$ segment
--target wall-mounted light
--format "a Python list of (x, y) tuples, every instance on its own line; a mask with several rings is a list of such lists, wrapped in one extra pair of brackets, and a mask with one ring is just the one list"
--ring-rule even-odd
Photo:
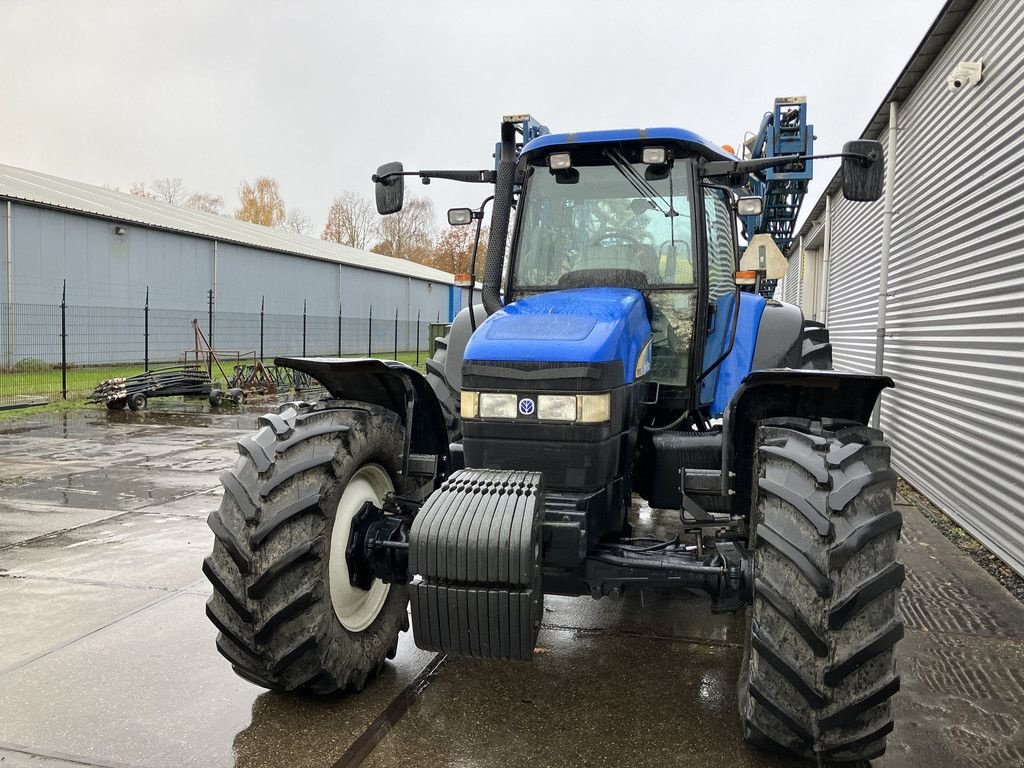
[(114, 233), (119, 236), (126, 235), (127, 231), (126, 227), (118, 225), (114, 227)]

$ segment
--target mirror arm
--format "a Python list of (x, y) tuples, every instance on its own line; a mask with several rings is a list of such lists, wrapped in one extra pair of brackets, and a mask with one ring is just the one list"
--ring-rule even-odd
[(701, 168), (702, 177), (743, 176), (765, 169), (787, 165), (791, 163), (809, 160), (836, 158), (847, 158), (860, 160), (866, 167), (881, 158), (873, 153), (865, 154), (859, 153), (841, 153), (806, 155), (795, 155), (732, 161), (713, 161), (705, 163)]
[(431, 179), (441, 179), (474, 183), (494, 183), (497, 174), (492, 170), (469, 171), (443, 170), (425, 170), (421, 171), (410, 171), (396, 172), (380, 175), (375, 174), (371, 176), (371, 182), (387, 184), (392, 177), (403, 176), (419, 176), (426, 184)]

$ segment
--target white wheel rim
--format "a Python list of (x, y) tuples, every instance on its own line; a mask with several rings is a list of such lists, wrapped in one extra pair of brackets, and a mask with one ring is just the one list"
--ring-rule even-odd
[(330, 594), (334, 611), (341, 624), (349, 631), (359, 632), (367, 628), (378, 616), (390, 591), (390, 585), (376, 578), (368, 591), (351, 585), (346, 554), (353, 519), (367, 500), (380, 507), (385, 495), (394, 489), (388, 473), (381, 467), (375, 464), (368, 464), (359, 468), (349, 481), (339, 501), (332, 530), (328, 570)]

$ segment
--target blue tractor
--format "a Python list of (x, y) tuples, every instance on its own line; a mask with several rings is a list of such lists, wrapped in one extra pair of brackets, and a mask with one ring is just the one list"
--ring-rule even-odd
[[(224, 501), (209, 519), (216, 541), (203, 569), (214, 587), (206, 612), (220, 631), (216, 646), (243, 678), (272, 689), (326, 693), (360, 688), (395, 652), (410, 612), (416, 645), (424, 649), (488, 659), (531, 659), (541, 620), (544, 594), (604, 597), (646, 584), (705, 591), (718, 611), (748, 610), (748, 632), (739, 695), (744, 734), (751, 743), (825, 761), (859, 761), (881, 755), (893, 724), (889, 700), (899, 687), (893, 648), (904, 632), (895, 605), (905, 572), (895, 557), (900, 525), (889, 448), (867, 421), (888, 378), (833, 371), (826, 329), (804, 320), (800, 309), (764, 296), (786, 267), (777, 246), (787, 244), (811, 168), (811, 134), (802, 100), (780, 100), (741, 158), (687, 130), (667, 128), (553, 134), (525, 114), (503, 120), (494, 170), (405, 171), (399, 163), (384, 164), (374, 177), (380, 214), (401, 210), (406, 175), (493, 185), (489, 241), (482, 273), (482, 303), (458, 314), (424, 374), (395, 361), (279, 358), (323, 383), (330, 396), (314, 404), (292, 403), (262, 417), (259, 432), (240, 440), (238, 464), (223, 475)], [(875, 200), (881, 195), (883, 159), (877, 141), (846, 144), (841, 179), (848, 200)], [(678, 514), (678, 535), (657, 541), (635, 532), (630, 508), (635, 497)], [(484, 206), (448, 212), (454, 224), (480, 220)], [(736, 242), (741, 221), (750, 243)]]

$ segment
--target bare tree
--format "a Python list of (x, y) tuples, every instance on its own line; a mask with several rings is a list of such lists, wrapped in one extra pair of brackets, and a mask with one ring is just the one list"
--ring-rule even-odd
[(365, 249), (374, 242), (380, 239), (380, 222), (373, 203), (362, 195), (352, 192), (345, 192), (333, 200), (321, 238), (360, 249)]
[(188, 194), (180, 177), (167, 177), (155, 179), (149, 186), (150, 192), (149, 196), (155, 199), (175, 205), (181, 205), (186, 199)]
[(203, 212), (218, 214), (222, 212), (224, 202), (222, 197), (209, 193), (197, 192), (189, 193), (180, 177), (166, 177), (154, 180), (151, 184), (144, 181), (134, 181), (130, 184), (129, 193), (136, 196), (157, 200)]
[(282, 229), (301, 235), (312, 236), (314, 232), (314, 227), (312, 221), (298, 208), (292, 208), (288, 210), (285, 220), (281, 226)]
[(380, 242), (371, 250), (381, 254), (415, 261), (423, 263), (429, 259), (435, 228), (435, 216), (433, 204), (428, 198), (412, 195), (406, 201), (402, 211), (380, 218)]
[(277, 180), (270, 177), (258, 177), (251, 183), (243, 180), (239, 189), (240, 206), (234, 213), (235, 218), (269, 227), (281, 226), (286, 218), (286, 211), (284, 202), (280, 194)]
[(129, 192), (132, 195), (145, 198), (153, 197), (148, 190), (145, 181), (134, 181), (130, 183)]
[(224, 204), (223, 197), (207, 193), (193, 192), (183, 202), (183, 206), (197, 211), (214, 214), (221, 214)]

